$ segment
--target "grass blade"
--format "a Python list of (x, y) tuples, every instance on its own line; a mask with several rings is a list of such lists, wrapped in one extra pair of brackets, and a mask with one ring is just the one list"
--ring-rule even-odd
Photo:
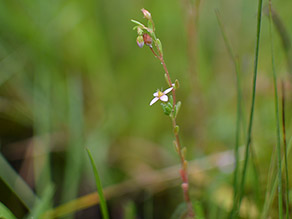
[(286, 135), (285, 117), (285, 89), (283, 81), (282, 82), (282, 123), (283, 137), (284, 153), (285, 169), (286, 181), (285, 179), (286, 187), (286, 218), (288, 219), (289, 217), (289, 180), (288, 169), (288, 165), (287, 156), (288, 158)]
[(250, 148), (251, 140), (252, 129), (254, 112), (255, 100), (256, 89), (257, 71), (258, 62), (259, 50), (260, 36), (261, 26), (262, 12), (262, 8), (263, 0), (259, 0), (258, 3), (258, 9), (257, 24), (257, 28), (255, 52), (254, 73), (253, 80), (252, 97), (252, 101), (250, 113), (248, 130), (247, 135), (246, 144), (245, 155), (244, 164), (243, 168), (241, 181), (239, 189), (239, 195), (237, 207), (239, 209), (240, 207), (244, 191), (245, 180), (246, 176), (249, 153)]
[(17, 173), (10, 165), (6, 160), (0, 152), (0, 179), (2, 179), (5, 183), (28, 209), (30, 211), (31, 211), (35, 204), (39, 203), (39, 199), (32, 190), (27, 184)]
[(95, 177), (96, 184), (97, 188), (97, 191), (99, 195), (100, 201), (101, 210), (103, 217), (103, 219), (109, 219), (109, 217), (106, 203), (105, 198), (103, 194), (102, 184), (101, 183), (97, 169), (94, 162), (93, 158), (89, 149), (88, 148), (86, 149), (91, 162), (91, 163)]
[(281, 153), (280, 134), (280, 122), (278, 97), (277, 84), (277, 77), (275, 68), (275, 64), (274, 51), (273, 44), (272, 29), (271, 0), (269, 0), (269, 31), (271, 43), (271, 54), (272, 62), (273, 80), (274, 86), (275, 106), (276, 122), (277, 142), (277, 152), (278, 158), (277, 162), (278, 166), (278, 201), (279, 215), (279, 219), (283, 217), (282, 207), (283, 209), (282, 196), (282, 184), (281, 157)]
[(43, 196), (42, 194), (42, 199), (36, 204), (32, 210), (32, 212), (28, 215), (27, 219), (36, 218), (42, 218), (41, 216), (44, 212), (52, 207), (51, 203), (52, 203), (53, 198), (55, 190), (54, 185), (50, 184), (51, 185), (48, 185), (44, 192)]
[(69, 113), (68, 118), (68, 122), (70, 139), (68, 143), (68, 148), (66, 152), (66, 163), (64, 176), (63, 187), (66, 188), (62, 193), (62, 197), (61, 202), (64, 203), (76, 198), (77, 196), (82, 170), (83, 162), (83, 156), (79, 156), (82, 154), (83, 148), (82, 146), (84, 141), (84, 121), (83, 102), (82, 81), (80, 76), (71, 76), (67, 78), (68, 82), (68, 109)]

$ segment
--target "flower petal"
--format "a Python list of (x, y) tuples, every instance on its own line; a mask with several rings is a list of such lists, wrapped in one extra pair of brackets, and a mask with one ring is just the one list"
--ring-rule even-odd
[(160, 97), (160, 100), (166, 102), (168, 101), (168, 96), (166, 95), (164, 95)]
[(158, 92), (156, 92), (152, 95), (156, 97), (158, 96)]
[(155, 97), (155, 99), (154, 97), (150, 103), (150, 107), (152, 105), (160, 99), (157, 97)]
[(162, 93), (166, 94), (173, 90), (173, 87), (171, 87), (167, 89)]

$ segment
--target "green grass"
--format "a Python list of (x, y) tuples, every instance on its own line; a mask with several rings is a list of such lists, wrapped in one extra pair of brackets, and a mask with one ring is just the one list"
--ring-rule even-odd
[(281, 158), (282, 158), (281, 153), (280, 132), (280, 124), (279, 105), (277, 83), (277, 77), (275, 63), (274, 48), (272, 30), (271, 5), (271, 1), (269, 1), (269, 28), (270, 32), (271, 48), (271, 56), (273, 77), (275, 102), (275, 112), (276, 122), (277, 142), (277, 151), (278, 157), (277, 161), (278, 165), (278, 171), (277, 169), (278, 175), (278, 200), (279, 218), (283, 218), (283, 214), (282, 191), (282, 177)]
[(252, 130), (254, 113), (256, 90), (257, 75), (258, 69), (259, 45), (260, 43), (261, 19), (262, 19), (262, 7), (263, 1), (259, 0), (258, 3), (257, 25), (256, 41), (255, 52), (254, 73), (253, 77), (252, 96), (252, 100), (248, 127), (246, 144), (244, 163), (241, 179), (239, 192), (238, 205), (236, 210), (234, 211), (237, 212), (239, 208), (240, 209), (242, 198), (243, 198), (245, 181), (247, 169), (248, 160), (250, 155), (249, 153), (250, 149)]
[(90, 151), (88, 148), (86, 149), (92, 166), (95, 178), (96, 185), (97, 189), (97, 191), (99, 195), (101, 210), (103, 218), (104, 219), (108, 219), (109, 217), (109, 215), (105, 198), (103, 192), (103, 190), (99, 175), (92, 156)]
[(283, 139), (284, 152), (285, 168), (285, 177), (286, 193), (285, 191), (286, 197), (286, 218), (289, 218), (289, 212), (290, 204), (289, 197), (289, 180), (288, 163), (288, 152), (286, 136), (286, 129), (285, 112), (285, 89), (283, 81), (282, 82), (282, 121)]

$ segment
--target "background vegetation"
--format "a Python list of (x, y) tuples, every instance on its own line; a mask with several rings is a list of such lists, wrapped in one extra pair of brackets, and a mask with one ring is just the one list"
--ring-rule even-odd
[[(250, 0), (232, 1), (201, 0), (200, 5), (197, 1), (167, 0), (132, 1), (74, 0), (69, 1), (5, 0), (0, 2), (0, 136), (1, 140), (0, 173), (0, 200), (18, 219), (29, 215), (38, 218), (45, 213), (49, 217), (100, 218), (93, 171), (85, 147), (90, 148), (102, 182), (111, 218), (170, 218), (183, 199), (176, 165), (180, 163), (172, 144), (173, 138), (170, 122), (163, 114), (159, 103), (150, 108), (149, 103), (155, 90), (165, 83), (162, 68), (149, 49), (140, 49), (136, 44), (136, 33), (130, 19), (142, 20), (140, 9), (144, 7), (150, 11), (155, 22), (157, 35), (162, 42), (165, 60), (173, 79), (178, 78), (182, 87), (176, 92), (183, 104), (178, 120), (183, 145), (187, 146), (191, 184), (191, 195), (196, 207), (196, 212), (202, 212), (205, 218), (226, 218), (231, 208), (234, 158), (231, 150), (235, 148), (237, 99), (236, 71), (227, 50), (216, 18), (215, 9), (219, 10), (225, 31), (239, 64), (242, 95), (240, 137), (241, 155), (245, 143), (251, 99), (257, 15), (257, 1)], [(276, 126), (268, 14), (263, 12), (258, 72), (258, 77), (250, 162), (248, 168), (243, 209), (239, 212), (242, 218), (258, 218), (263, 212), (266, 194), (276, 176)], [(288, 143), (291, 136), (291, 92), (290, 73), (280, 35), (273, 27), (275, 64), (279, 85), (281, 80), (285, 81), (286, 95), (286, 128)], [(273, 1), (273, 7), (287, 30), (289, 42), (292, 31), (291, 1)], [(267, 213), (272, 219), (278, 216), (277, 198), (275, 196)], [(264, 1), (264, 12), (267, 12), (268, 1)]]

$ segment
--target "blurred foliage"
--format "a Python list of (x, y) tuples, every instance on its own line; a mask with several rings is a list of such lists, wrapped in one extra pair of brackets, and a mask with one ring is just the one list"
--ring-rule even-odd
[[(241, 135), (241, 145), (245, 143), (246, 127), (250, 106), (256, 23), (257, 2), (252, 0), (238, 1), (200, 1), (198, 25), (196, 31), (196, 60), (187, 59), (189, 46), (187, 18), (189, 11), (184, 7), (192, 2), (183, 0), (137, 1), (74, 0), (70, 1), (5, 0), (0, 2), (0, 130), (1, 152), (11, 165), (43, 201), (42, 209), (47, 210), (94, 191), (94, 178), (84, 147), (89, 147), (97, 165), (103, 185), (107, 186), (119, 184), (139, 173), (168, 167), (179, 162), (172, 144), (173, 137), (169, 120), (163, 113), (160, 104), (148, 107), (154, 91), (166, 88), (163, 69), (147, 48), (141, 49), (136, 45), (136, 33), (130, 19), (142, 20), (140, 9), (144, 7), (151, 12), (156, 25), (156, 31), (163, 45), (165, 59), (173, 79), (180, 80), (180, 88), (177, 92), (182, 105), (178, 120), (183, 145), (187, 146), (189, 160), (232, 149), (235, 141), (236, 99), (235, 69), (226, 49), (219, 29), (214, 10), (218, 9), (234, 51), (240, 62), (244, 119)], [(276, 129), (274, 113), (268, 17), (263, 17), (259, 62), (258, 86), (252, 144), (258, 173), (249, 170), (246, 192), (248, 198), (262, 207), (269, 170), (269, 166), (276, 142)], [(121, 218), (124, 206), (123, 200), (131, 200), (125, 210), (129, 214), (134, 211), (141, 218), (169, 218), (182, 199), (178, 182), (175, 188), (159, 190), (156, 194), (142, 190), (109, 200), (112, 218)], [(201, 202), (208, 218), (227, 216), (227, 209), (213, 198), (220, 186), (232, 186), (232, 173), (216, 169), (204, 173), (212, 179), (192, 188), (192, 196)], [(287, 138), (291, 137), (291, 88), (284, 51), (278, 34), (274, 30), (277, 78), (287, 82)], [(28, 210), (10, 189), (14, 187), (0, 181), (0, 199), (18, 218), (28, 214)], [(274, 6), (288, 32), (292, 37), (292, 25), (291, 2), (275, 1)], [(94, 207), (75, 214), (81, 218), (89, 218), (101, 214)], [(260, 186), (254, 186), (254, 175), (259, 176)], [(276, 201), (271, 210), (271, 216), (277, 215)], [(194, 71), (190, 71), (190, 66), (194, 60), (196, 64)], [(52, 184), (56, 191), (48, 196), (48, 188), (52, 193)], [(257, 203), (255, 195), (259, 190), (260, 196)]]

